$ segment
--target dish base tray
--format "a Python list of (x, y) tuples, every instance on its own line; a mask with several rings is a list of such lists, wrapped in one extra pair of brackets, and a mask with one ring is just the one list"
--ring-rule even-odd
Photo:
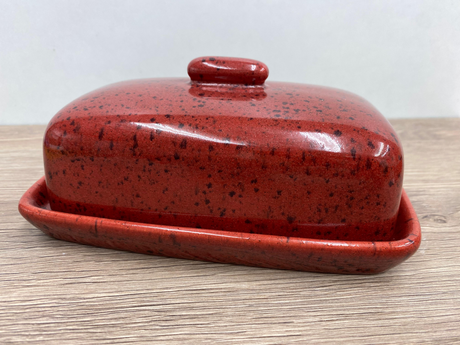
[(189, 259), (280, 269), (347, 274), (373, 274), (385, 271), (401, 263), (413, 255), (420, 245), (421, 237), (420, 224), (404, 189), (402, 195), (396, 229), (402, 238), (394, 241), (346, 241), (324, 240), (201, 229), (139, 223), (56, 212), (50, 209), (44, 176), (30, 188), (20, 200), (19, 211), (28, 221), (48, 235), (57, 239), (112, 249), (124, 250), (139, 253)]

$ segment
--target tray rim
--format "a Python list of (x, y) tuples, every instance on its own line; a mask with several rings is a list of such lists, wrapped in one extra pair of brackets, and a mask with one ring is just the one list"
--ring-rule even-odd
[[(224, 253), (221, 259), (203, 254), (205, 258), (188, 253), (181, 253), (179, 249), (164, 253), (155, 252), (154, 255), (200, 260), (224, 263), (240, 264), (261, 267), (288, 269), (318, 272), (362, 274), (370, 274), (383, 272), (403, 262), (415, 253), (421, 244), (421, 228), (416, 214), (404, 189), (401, 196), (400, 211), (409, 217), (402, 226), (410, 226), (409, 235), (404, 238), (393, 241), (347, 241), (315, 239), (235, 232), (216, 230), (191, 228), (133, 222), (65, 213), (39, 207), (38, 202), (39, 197), (47, 201), (45, 176), (43, 176), (27, 190), (20, 200), (18, 205), (19, 211), (23, 217), (46, 234), (58, 239), (95, 246), (141, 253), (152, 254), (149, 250), (140, 250), (127, 248), (117, 240), (105, 243), (98, 239), (98, 231), (102, 231), (107, 234), (111, 232), (118, 237), (122, 232), (127, 239), (135, 240), (136, 235), (140, 238), (152, 235), (175, 237), (171, 240), (176, 243), (176, 236), (183, 240), (197, 243), (201, 241), (217, 244), (221, 244), (230, 251), (239, 246), (244, 250), (254, 249), (258, 250), (280, 246), (285, 246), (278, 252), (286, 257), (286, 248), (296, 252), (300, 250), (339, 259), (349, 259), (360, 255), (369, 262), (362, 264), (363, 270), (355, 272), (342, 272), (320, 263), (307, 269), (299, 268), (295, 265), (291, 268), (288, 264), (280, 267), (274, 262), (270, 263), (270, 258), (261, 262), (241, 262), (237, 259), (226, 259)], [(60, 230), (64, 226), (77, 229), (80, 235), (71, 236)], [(217, 239), (226, 240), (225, 244)], [(129, 229), (129, 236), (125, 236)], [(379, 258), (381, 265), (377, 265)], [(397, 225), (401, 226), (399, 219)]]

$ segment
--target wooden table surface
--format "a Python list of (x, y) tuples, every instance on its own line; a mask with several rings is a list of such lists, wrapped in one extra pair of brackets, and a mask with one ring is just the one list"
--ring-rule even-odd
[(402, 141), (405, 153), (405, 175), (404, 186), (420, 219), (423, 236), (421, 247), (415, 255), (403, 264), (383, 274), (372, 276), (350, 276), (264, 269), (151, 256), (98, 248), (59, 241), (48, 237), (25, 221), (16, 210), (19, 198), (43, 173), (41, 143), (45, 126), (5, 126), (0, 128), (0, 343), (63, 344), (97, 343), (104, 344), (134, 343), (235, 344), (330, 343), (405, 344), (412, 343), (449, 344), (460, 342), (460, 118), (450, 119), (402, 120), (391, 121)]

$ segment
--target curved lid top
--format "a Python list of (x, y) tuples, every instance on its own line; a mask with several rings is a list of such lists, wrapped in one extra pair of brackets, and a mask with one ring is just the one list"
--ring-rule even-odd
[[(362, 98), (346, 91), (314, 85), (278, 82), (264, 82), (268, 76), (268, 69), (266, 65), (255, 60), (239, 58), (215, 57), (200, 57), (191, 61), (188, 66), (189, 79), (181, 78), (150, 79), (130, 80), (106, 86), (82, 96), (64, 108), (51, 120), (49, 127), (58, 122), (68, 122), (72, 128), (77, 125), (77, 119), (96, 121), (116, 121), (125, 127), (132, 123), (178, 121), (183, 124), (184, 120), (192, 123), (198, 119), (216, 119), (215, 126), (221, 128), (231, 121), (254, 120), (263, 121), (273, 133), (279, 128), (291, 128), (291, 137), (305, 140), (307, 134), (312, 142), (317, 142), (318, 150), (347, 151), (353, 156), (356, 148), (371, 150), (368, 154), (376, 157), (384, 154), (388, 144), (394, 148), (400, 147), (397, 137), (388, 121), (368, 102)], [(195, 126), (193, 130), (197, 132), (206, 130)], [(275, 135), (272, 140), (277, 140)]]

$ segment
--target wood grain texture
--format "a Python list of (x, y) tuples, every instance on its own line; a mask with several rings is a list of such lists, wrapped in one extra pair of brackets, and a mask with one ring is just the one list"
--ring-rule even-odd
[(43, 174), (41, 143), (45, 126), (0, 127), (0, 343), (62, 344), (177, 343), (187, 344), (298, 343), (327, 343), (406, 344), (410, 343), (445, 344), (460, 343), (460, 119), (434, 119), (430, 120), (391, 120), (402, 141), (405, 153), (405, 188), (418, 214), (422, 226), (423, 238), (419, 251), (405, 263), (383, 274), (374, 276), (347, 276), (275, 270), (209, 263), (143, 255), (97, 248), (59, 241), (48, 237), (26, 222), (16, 210), (19, 197)]

